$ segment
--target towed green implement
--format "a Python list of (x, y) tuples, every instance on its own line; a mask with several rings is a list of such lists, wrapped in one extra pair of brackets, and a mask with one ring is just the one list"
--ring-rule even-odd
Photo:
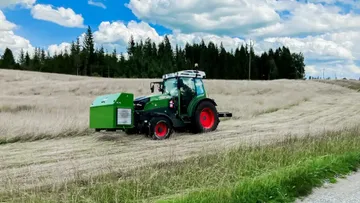
[(202, 79), (206, 77), (204, 72), (196, 70), (187, 70), (163, 75), (163, 81), (150, 83), (150, 87), (152, 94), (156, 84), (160, 93), (152, 95), (134, 98), (134, 94), (130, 93), (119, 93), (99, 96), (93, 102), (90, 107), (90, 128), (94, 129), (98, 132), (102, 130), (111, 131), (122, 130), (129, 134), (139, 133), (143, 133), (152, 138), (161, 140), (169, 138), (174, 130), (189, 131), (196, 133), (201, 133), (215, 131), (220, 121), (218, 117), (232, 117), (232, 114), (228, 112), (218, 112), (216, 108), (217, 104), (213, 99), (208, 98), (205, 89)]
[(134, 109), (133, 105), (134, 95), (127, 93), (116, 93), (118, 94), (113, 94), (100, 96), (95, 99), (90, 108), (90, 128), (95, 128), (97, 131), (111, 129), (115, 129), (119, 128), (124, 129), (133, 127), (134, 120), (132, 115), (134, 114)]

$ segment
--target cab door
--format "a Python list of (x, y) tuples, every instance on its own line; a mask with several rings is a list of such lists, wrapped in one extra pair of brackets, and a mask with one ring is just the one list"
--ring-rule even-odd
[(194, 78), (186, 77), (181, 77), (178, 82), (179, 86), (180, 100), (180, 110), (181, 114), (187, 114), (187, 111), (188, 107), (191, 102), (197, 95), (195, 86), (195, 82)]

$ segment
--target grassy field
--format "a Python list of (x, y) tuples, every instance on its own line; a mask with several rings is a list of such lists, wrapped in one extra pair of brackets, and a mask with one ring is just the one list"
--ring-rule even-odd
[[(1, 85), (2, 89), (0, 93), (2, 98), (0, 101), (0, 128), (3, 132), (0, 136), (0, 143), (7, 143), (23, 141), (32, 141), (45, 138), (53, 138), (82, 135), (86, 135), (89, 133), (88, 129), (89, 117), (88, 119), (89, 106), (96, 96), (104, 94), (120, 92), (126, 91), (139, 96), (150, 94), (149, 83), (154, 79), (108, 79), (81, 77), (53, 74), (35, 74), (31, 72), (18, 72), (2, 70), (0, 73)], [(309, 84), (298, 82), (295, 83), (288, 81), (275, 82), (269, 87), (267, 82), (229, 81), (212, 81), (206, 81), (206, 87), (209, 93), (219, 104), (219, 110), (230, 111), (234, 113), (235, 118), (247, 118), (300, 104), (315, 96), (316, 91), (308, 91)], [(317, 87), (318, 91), (325, 87)]]
[[(174, 198), (178, 201), (190, 202), (202, 199), (211, 193), (207, 202), (212, 202), (215, 197), (221, 197), (225, 200), (234, 200), (236, 194), (245, 194), (241, 197), (252, 198), (242, 188), (262, 188), (263, 192), (270, 186), (285, 182), (292, 184), (296, 174), (308, 171), (314, 172), (308, 176), (312, 181), (314, 174), (326, 174), (321, 179), (349, 171), (342, 166), (353, 166), (357, 164), (357, 159), (353, 159), (358, 152), (356, 148), (359, 144), (357, 127), (360, 119), (359, 92), (340, 83), (331, 84), (314, 81), (291, 81), (287, 80), (267, 81), (240, 81), (206, 80), (205, 84), (209, 94), (218, 104), (218, 110), (233, 112), (234, 118), (220, 122), (218, 130), (212, 133), (197, 135), (175, 133), (169, 140), (158, 142), (149, 140), (143, 136), (127, 136), (120, 132), (112, 133), (96, 133), (88, 129), (88, 120), (89, 106), (96, 96), (109, 93), (130, 92), (138, 96), (150, 94), (149, 83), (154, 79), (115, 79), (80, 77), (64, 75), (0, 70), (0, 130), (0, 200), (16, 202), (20, 196), (22, 202), (42, 202), (62, 200), (66, 202), (131, 202), (135, 200), (153, 201), (170, 198)], [(289, 190), (280, 184), (278, 195), (289, 194)], [(319, 182), (306, 181), (307, 189)], [(323, 173), (323, 169), (336, 171), (336, 173)], [(281, 200), (289, 200), (298, 194), (293, 194)], [(272, 193), (273, 198), (281, 198)], [(343, 129), (351, 129), (348, 133)]]
[(184, 160), (146, 166), (137, 168), (124, 173), (116, 172), (87, 179), (79, 179), (58, 187), (46, 187), (0, 194), (1, 199), (11, 202), (153, 202), (263, 202), (289, 202), (310, 193), (313, 187), (320, 186), (326, 181), (335, 182), (337, 178), (355, 170), (360, 164), (360, 128), (344, 129), (339, 132), (330, 132), (315, 136), (307, 136), (303, 138), (289, 137), (270, 145), (241, 146), (227, 151), (210, 154), (200, 154), (196, 157)]

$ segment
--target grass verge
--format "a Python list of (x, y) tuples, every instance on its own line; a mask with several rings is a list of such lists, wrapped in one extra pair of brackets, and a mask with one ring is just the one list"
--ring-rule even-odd
[(139, 168), (125, 172), (116, 172), (87, 179), (78, 179), (65, 185), (34, 188), (25, 191), (16, 189), (4, 194), (0, 194), (0, 198), (8, 202), (103, 202), (109, 203), (116, 202), (257, 202), (285, 202), (292, 201), (296, 198), (310, 193), (313, 187), (319, 186), (327, 179), (333, 180), (340, 175), (344, 175), (357, 168), (360, 161), (360, 151), (358, 147), (360, 143), (360, 130), (356, 128), (340, 132), (330, 132), (317, 136), (308, 136), (300, 139), (291, 137), (270, 145), (244, 146), (224, 152), (215, 153), (185, 160), (168, 162)]
[(195, 203), (202, 202), (213, 203), (246, 202), (292, 202), (296, 200), (296, 198), (305, 196), (311, 193), (312, 188), (320, 186), (323, 184), (324, 180), (329, 180), (333, 182), (338, 175), (348, 173), (356, 170), (360, 162), (360, 153), (352, 153), (347, 153), (344, 155), (333, 155), (309, 159), (303, 163), (301, 163), (269, 172), (253, 178), (247, 178), (230, 187), (210, 189), (194, 192), (190, 194), (164, 201), (157, 201), (160, 203), (167, 203), (171, 202), (176, 203)]

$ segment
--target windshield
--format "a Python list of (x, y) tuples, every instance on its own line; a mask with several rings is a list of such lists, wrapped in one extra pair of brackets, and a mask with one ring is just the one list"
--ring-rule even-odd
[(164, 93), (169, 94), (172, 96), (177, 96), (178, 94), (177, 83), (177, 79), (175, 78), (170, 78), (172, 79), (168, 79), (164, 81)]

